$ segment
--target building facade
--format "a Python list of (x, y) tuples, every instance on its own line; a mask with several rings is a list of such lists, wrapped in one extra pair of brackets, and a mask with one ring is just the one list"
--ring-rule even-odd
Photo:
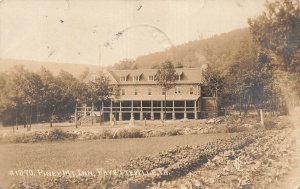
[[(152, 120), (163, 119), (165, 112), (166, 114), (166, 119), (199, 119), (206, 112), (215, 110), (216, 104), (216, 100), (211, 97), (201, 97), (201, 87), (203, 82), (202, 77), (202, 68), (181, 68), (175, 70), (178, 76), (175, 87), (167, 91), (166, 97), (164, 91), (157, 83), (154, 79), (158, 69), (117, 70), (105, 70), (105, 74), (109, 77), (112, 85), (118, 85), (119, 91), (118, 97), (114, 98), (109, 102), (104, 102), (102, 110), (105, 120), (110, 120), (114, 119), (119, 120), (128, 120), (132, 119), (137, 120), (145, 120), (143, 119)], [(98, 112), (92, 109), (94, 115), (100, 115), (100, 111)], [(91, 75), (91, 79), (95, 79), (96, 75)]]

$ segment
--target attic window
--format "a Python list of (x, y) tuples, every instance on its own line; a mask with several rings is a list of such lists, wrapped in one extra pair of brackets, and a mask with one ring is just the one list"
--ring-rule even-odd
[(120, 81), (127, 81), (127, 76), (121, 76), (120, 79)]
[(177, 79), (178, 81), (182, 80), (182, 78), (183, 72), (181, 71), (182, 72), (177, 72)]
[(148, 81), (154, 81), (154, 76), (152, 75), (150, 75), (148, 79), (150, 80)]
[(135, 81), (139, 81), (140, 80), (140, 76), (133, 76), (133, 80)]

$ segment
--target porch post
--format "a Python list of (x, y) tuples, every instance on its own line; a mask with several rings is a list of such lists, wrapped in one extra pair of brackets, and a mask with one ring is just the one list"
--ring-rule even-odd
[(129, 124), (129, 126), (134, 126), (135, 125), (134, 118), (133, 105), (133, 99), (131, 102), (131, 116)]
[(141, 107), (140, 116), (140, 120), (143, 120), (143, 112), (142, 99), (141, 102)]
[(175, 101), (173, 99), (173, 105), (172, 118), (174, 121), (176, 119), (175, 114)]
[(110, 122), (114, 121), (113, 120), (112, 106), (113, 104), (111, 99), (110, 104)]
[(131, 118), (130, 119), (134, 120), (133, 106), (133, 99), (131, 102)]
[(197, 105), (197, 100), (195, 100), (194, 103), (194, 119), (198, 119)]
[(184, 119), (187, 119), (186, 104), (186, 99), (184, 102)]
[(153, 107), (153, 101), (151, 99), (151, 120), (154, 120), (154, 116)]
[(160, 119), (163, 120), (164, 120), (164, 116), (163, 109), (164, 105), (163, 107), (163, 101), (161, 101), (161, 114)]
[(122, 107), (121, 102), (120, 100), (120, 104), (119, 117), (119, 121), (122, 121)]

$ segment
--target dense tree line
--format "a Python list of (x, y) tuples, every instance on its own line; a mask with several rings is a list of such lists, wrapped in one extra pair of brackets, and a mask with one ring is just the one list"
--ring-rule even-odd
[(53, 75), (50, 71), (43, 67), (42, 66), (38, 73), (28, 71), (21, 66), (16, 66), (14, 69), (7, 73), (0, 73), (0, 118), (4, 124), (23, 124), (24, 126), (31, 125), (32, 122), (49, 122), (51, 127), (54, 121), (65, 121), (70, 119), (74, 112), (76, 104), (90, 104), (95, 101), (95, 106), (100, 106), (103, 100), (106, 100), (112, 96), (112, 87), (109, 86), (109, 80), (107, 76), (99, 73), (99, 77), (94, 81), (86, 82), (75, 77), (71, 74), (65, 71), (61, 70), (58, 75)]
[[(215, 66), (219, 60), (218, 56), (212, 56), (211, 61), (213, 62), (212, 66), (204, 75), (205, 80), (210, 89), (213, 94), (219, 90), (220, 106), (224, 108), (229, 107), (235, 107), (246, 114), (250, 107), (257, 109), (262, 108), (271, 111), (276, 111), (287, 112), (289, 108), (299, 102), (300, 96), (300, 61), (299, 57), (300, 47), (300, 15), (299, 2), (292, 0), (286, 0), (282, 1), (274, 1), (267, 4), (267, 9), (261, 16), (249, 20), (251, 38), (246, 38), (240, 42), (238, 50), (233, 51), (229, 51), (221, 56), (221, 59), (225, 57), (230, 57), (231, 64), (224, 68)], [(206, 53), (211, 53), (209, 46)], [(225, 50), (219, 52), (226, 52)]]

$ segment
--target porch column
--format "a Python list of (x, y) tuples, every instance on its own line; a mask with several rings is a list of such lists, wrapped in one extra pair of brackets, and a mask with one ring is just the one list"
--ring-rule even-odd
[(141, 107), (140, 116), (140, 120), (143, 120), (143, 111), (142, 100), (141, 103)]
[(133, 106), (133, 99), (131, 102), (131, 118), (130, 119), (134, 120)]
[(120, 100), (120, 104), (119, 117), (119, 121), (122, 121), (122, 107), (121, 102)]
[(198, 119), (197, 105), (197, 100), (195, 100), (194, 103), (194, 119)]
[(129, 126), (134, 126), (135, 125), (134, 118), (133, 105), (133, 101), (131, 101), (131, 116), (129, 124)]
[(154, 116), (153, 107), (153, 101), (151, 99), (151, 113), (150, 117), (151, 115), (151, 120), (154, 120)]
[(176, 119), (175, 114), (175, 101), (173, 99), (173, 105), (172, 118), (174, 121)]
[(84, 116), (88, 115), (87, 114), (87, 106), (88, 105), (84, 104)]
[(184, 102), (184, 119), (187, 119), (186, 104), (186, 99)]
[(112, 99), (110, 102), (110, 122), (114, 121), (113, 120), (112, 105), (113, 107)]
[(164, 114), (163, 109), (164, 105), (163, 107), (163, 101), (161, 101), (161, 116), (160, 117), (162, 121), (164, 118)]

